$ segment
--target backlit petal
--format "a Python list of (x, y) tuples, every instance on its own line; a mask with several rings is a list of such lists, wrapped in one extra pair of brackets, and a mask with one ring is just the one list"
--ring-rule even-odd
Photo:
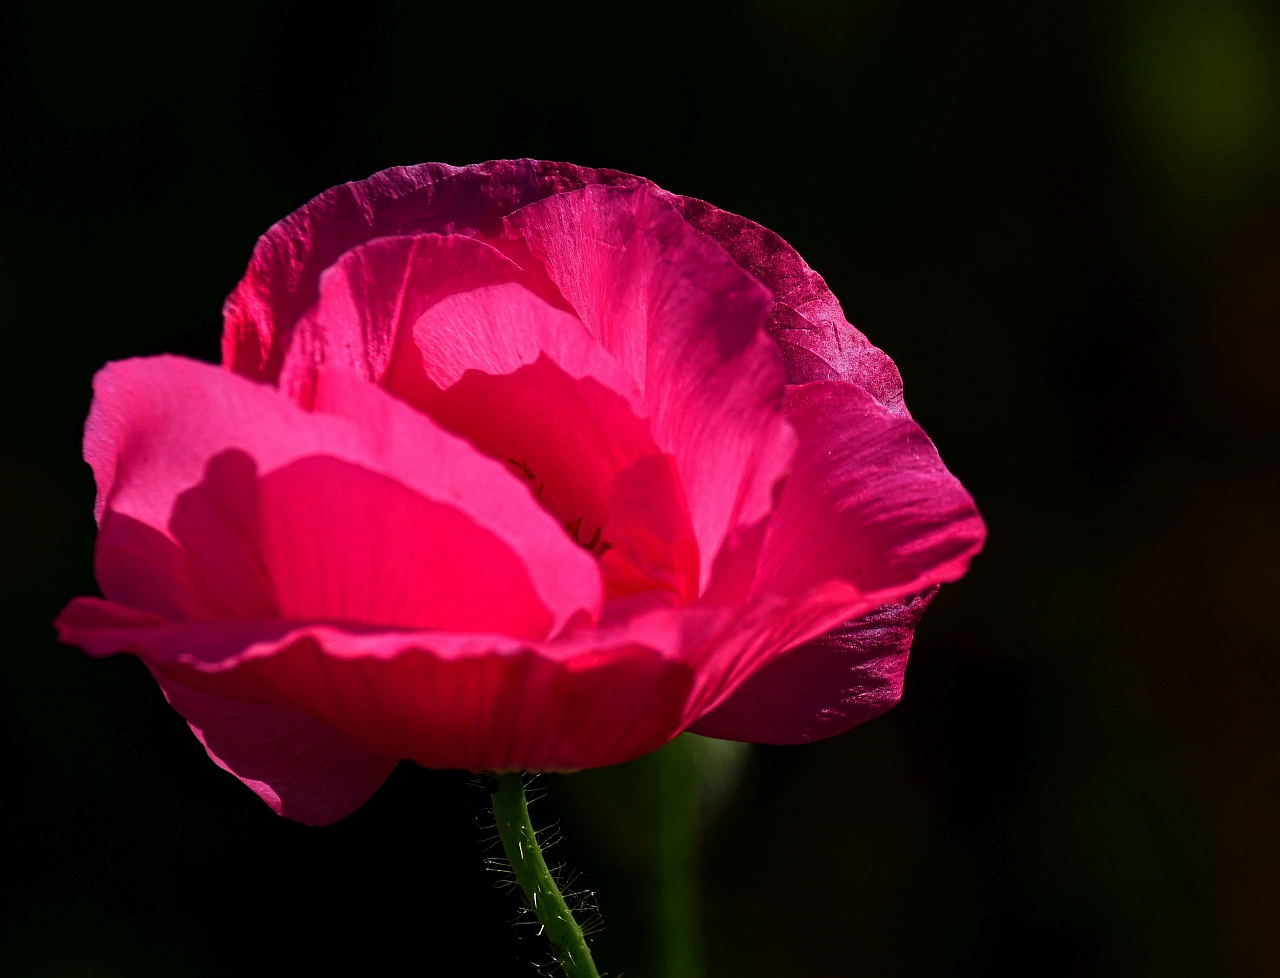
[[(560, 629), (578, 614), (597, 615), (602, 594), (598, 567), (534, 501), (510, 471), (383, 392), (343, 371), (320, 371), (314, 414), (301, 409), (274, 391), (209, 365), (170, 357), (113, 363), (98, 374), (94, 406), (86, 430), (86, 454), (98, 476), (101, 520), (98, 567), (100, 583), (107, 597), (196, 619), (269, 617), (272, 613), (416, 627), (459, 627), (537, 636)], [(167, 572), (173, 573), (162, 607), (143, 593)], [(142, 550), (153, 555), (144, 563), (129, 556)], [(139, 578), (138, 564), (155, 569)]]

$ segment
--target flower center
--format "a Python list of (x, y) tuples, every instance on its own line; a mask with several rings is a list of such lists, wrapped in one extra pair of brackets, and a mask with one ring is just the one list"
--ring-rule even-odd
[[(612, 546), (611, 542), (601, 541), (602, 527), (598, 525), (588, 541), (584, 542), (580, 537), (583, 516), (579, 516), (572, 520), (561, 524), (574, 542), (598, 558), (603, 556)], [(524, 460), (507, 459), (508, 463), (525, 479), (531, 484), (537, 482), (535, 497), (540, 503), (546, 483), (538, 482), (536, 475)]]

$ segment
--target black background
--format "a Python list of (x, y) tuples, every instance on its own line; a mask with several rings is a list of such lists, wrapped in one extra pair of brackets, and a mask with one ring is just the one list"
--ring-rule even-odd
[[(92, 481), (78, 454), (92, 371), (109, 359), (168, 351), (216, 360), (222, 303), (264, 228), (326, 187), (394, 164), (530, 156), (620, 168), (750, 217), (784, 235), (829, 282), (851, 320), (900, 364), (909, 407), (981, 506), (991, 538), (966, 579), (944, 589), (919, 629), (901, 705), (847, 735), (804, 748), (759, 748), (706, 853), (708, 965), (711, 976), (1266, 975), (1280, 974), (1280, 471), (1280, 220), (1276, 11), (1251, 2), (959, 3), (760, 1), (744, 5), (417, 4), (364, 0), (336, 10), (305, 3), (18, 5), (4, 6), (0, 127), (0, 619), (3, 623), (3, 910), (0, 972), (36, 976), (391, 974), (531, 974), (542, 949), (507, 926), (515, 908), (481, 868), (477, 822), (486, 798), (463, 774), (401, 768), (367, 806), (336, 826), (315, 830), (280, 819), (211, 762), (134, 658), (94, 661), (54, 643), (48, 623), (71, 595), (91, 592)], [(570, 851), (598, 891), (608, 929), (597, 941), (603, 966), (651, 975), (642, 903), (623, 863), (566, 811)], [(537, 817), (555, 818), (556, 787)]]

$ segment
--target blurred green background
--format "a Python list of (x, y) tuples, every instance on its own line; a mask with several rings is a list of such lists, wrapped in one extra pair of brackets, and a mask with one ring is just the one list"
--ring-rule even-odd
[[(340, 974), (530, 974), (546, 954), (481, 865), (485, 795), (465, 774), (402, 767), (366, 807), (322, 831), (283, 821), (210, 762), (135, 659), (90, 660), (53, 642), (49, 622), (68, 596), (91, 592), (92, 481), (78, 454), (91, 373), (107, 359), (166, 351), (216, 359), (221, 305), (265, 227), (326, 187), (397, 163), (531, 156), (625, 169), (747, 216), (783, 234), (829, 282), (851, 320), (900, 364), (909, 406), (983, 509), (991, 539), (966, 580), (943, 589), (919, 629), (901, 705), (848, 735), (807, 747), (749, 749), (723, 811), (702, 831), (708, 976), (1276, 976), (1280, 961), (1280, 10), (1259, 2), (790, 2), (503, 5), (363, 1), (340, 9), (289, 1), (201, 6), (44, 3), (0, 6), (0, 589), (4, 782), (0, 973), (54, 978)], [(601, 966), (631, 978), (663, 975), (654, 911), (653, 758), (619, 770), (554, 779), (534, 818), (564, 823), (561, 853), (596, 891), (607, 928), (596, 940)]]

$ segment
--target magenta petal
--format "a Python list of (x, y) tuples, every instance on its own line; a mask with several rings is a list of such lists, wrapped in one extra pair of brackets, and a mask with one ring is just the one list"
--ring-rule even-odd
[(790, 389), (787, 415), (801, 438), (795, 465), (767, 529), (755, 599), (788, 595), (793, 614), (832, 595), (848, 622), (829, 633), (790, 648), (781, 643), (759, 660), (760, 668), (690, 728), (706, 735), (770, 743), (793, 743), (833, 735), (891, 706), (898, 699), (913, 628), (939, 583), (959, 578), (983, 543), (986, 531), (969, 495), (943, 465), (925, 434), (909, 418), (891, 411), (858, 386), (841, 382), (817, 382)]
[(672, 204), (692, 227), (714, 239), (744, 269), (770, 289), (776, 302), (766, 322), (769, 333), (780, 345), (790, 383), (838, 379), (857, 384), (894, 412), (903, 412), (901, 378), (892, 360), (845, 320), (838, 302), (822, 280), (781, 237), (749, 220), (696, 199), (667, 193), (640, 177), (614, 171), (537, 160), (499, 160), (460, 168), (437, 163), (391, 168), (365, 179), (329, 189), (272, 227), (258, 240), (245, 275), (224, 304), (223, 363), (246, 376), (276, 381), (298, 319), (317, 299), (321, 274), (347, 250), (378, 237), (427, 233), (468, 235), (484, 229), (529, 203), (592, 185), (625, 188), (643, 187)]
[(545, 199), (516, 211), (504, 223), (499, 248), (516, 240), (541, 264), (550, 280), (599, 343), (619, 362), (641, 393), (655, 443), (674, 458), (701, 556), (699, 590), (706, 589), (719, 548), (737, 526), (758, 523), (771, 511), (775, 486), (785, 476), (795, 441), (780, 409), (785, 377), (779, 353), (762, 328), (773, 302), (768, 290), (744, 271), (712, 240), (692, 229), (658, 192), (644, 185), (628, 190), (592, 186)]
[(363, 804), (389, 776), (397, 762), (362, 748), (330, 726), (293, 711), (274, 706), (230, 700), (189, 689), (152, 670), (171, 706), (184, 717), (212, 760), (252, 789), (275, 813), (312, 825), (325, 825), (341, 819)]
[(493, 375), (507, 375), (545, 355), (574, 379), (591, 378), (637, 406), (641, 403), (640, 388), (594, 338), (581, 321), (572, 314), (554, 307), (519, 283), (494, 284), (453, 295), (429, 308), (413, 324), (413, 338), (420, 352), (425, 376), (440, 389), (452, 387), (470, 370)]
[(476, 770), (566, 770), (615, 764), (655, 749), (683, 729), (734, 739), (793, 744), (833, 735), (886, 709), (899, 699), (913, 628), (939, 584), (961, 576), (986, 534), (971, 500), (905, 410), (897, 367), (848, 323), (827, 286), (782, 239), (756, 224), (622, 173), (525, 160), (396, 168), (323, 193), (260, 238), (244, 277), (224, 305), (223, 370), (173, 357), (111, 364), (98, 374), (84, 448), (98, 485), (96, 571), (106, 599), (78, 598), (56, 620), (59, 637), (95, 655), (128, 652), (142, 658), (212, 757), (282, 814), (319, 825), (340, 818), (370, 797), (398, 760)]
[(97, 656), (131, 651), (164, 677), (185, 688), (227, 700), (271, 705), (316, 719), (379, 757), (411, 759), (427, 767), (479, 770), (570, 770), (619, 763), (659, 747), (682, 728), (694, 671), (666, 648), (681, 642), (680, 623), (616, 634), (599, 648), (588, 631), (566, 644), (536, 645), (501, 636), (431, 632), (367, 630), (293, 622), (171, 622), (97, 599), (79, 598), (66, 607), (56, 623), (60, 639)]
[[(97, 599), (79, 598), (66, 607), (56, 623), (61, 640), (97, 656), (123, 651), (139, 655), (156, 673), (186, 689), (237, 702), (266, 704), (316, 719), (379, 757), (409, 758), (425, 766), (488, 770), (570, 770), (616, 764), (657, 748), (724, 698), (781, 650), (828, 631), (851, 599), (838, 588), (799, 604), (772, 598), (748, 609), (656, 609), (599, 632), (584, 629), (551, 643), (527, 643), (495, 635), (373, 630), (283, 621), (173, 622)], [(266, 782), (261, 773), (227, 764), (239, 775)]]
[(767, 323), (768, 332), (780, 346), (790, 384), (801, 384), (819, 380), (840, 380), (858, 385), (894, 414), (905, 414), (900, 373), (889, 356), (877, 348), (846, 320), (839, 303), (820, 275), (811, 269), (795, 249), (775, 233), (747, 219), (719, 209), (698, 199), (671, 196), (688, 223), (720, 244), (738, 264), (772, 290), (775, 303)]
[(277, 379), (298, 317), (316, 301), (321, 273), (350, 248), (375, 238), (393, 235), (473, 233), (532, 201), (593, 183), (634, 186), (641, 180), (628, 174), (533, 160), (502, 160), (460, 168), (437, 163), (387, 169), (367, 179), (331, 188), (269, 229), (257, 243), (244, 277), (224, 303), (223, 364), (244, 375), (273, 382)]
[[(596, 617), (602, 596), (599, 568), (536, 503), (509, 470), (379, 389), (339, 370), (319, 372), (315, 413), (306, 412), (273, 390), (210, 365), (169, 357), (112, 363), (95, 378), (96, 397), (86, 429), (85, 453), (97, 476), (102, 527), (99, 543), (98, 578), (106, 596), (160, 613), (176, 608), (186, 618), (294, 616), (352, 620), (408, 627), (460, 627), (537, 637), (561, 628), (580, 613)], [(167, 603), (148, 602), (145, 590), (172, 570)], [(145, 547), (156, 553), (142, 578), (131, 555)], [(120, 544), (116, 528), (129, 530), (127, 545)], [(181, 559), (164, 551), (167, 546), (183, 550)]]
[(393, 478), (341, 460), (317, 457), (298, 460), (257, 479), (262, 557), (279, 598), (279, 615), (296, 620), (321, 619), (363, 622), (392, 627), (490, 631), (538, 638), (553, 629), (551, 617), (536, 595), (524, 563), (507, 543), (454, 506), (424, 498)]
[(390, 389), (493, 457), (508, 460), (543, 505), (571, 528), (583, 546), (602, 546), (606, 593), (614, 596), (654, 587), (670, 590), (683, 602), (697, 597), (699, 562), (684, 494), (669, 458), (655, 445), (638, 388), (575, 316), (553, 307), (520, 285), (508, 284), (455, 295), (435, 305), (414, 324), (414, 339), (421, 351), (422, 383), (400, 383)]
[[(330, 726), (296, 712), (276, 706), (234, 700), (199, 692), (172, 680), (151, 662), (147, 663), (171, 706), (185, 718), (213, 761), (240, 779), (277, 813), (311, 824), (327, 824), (345, 816), (366, 801), (394, 768), (396, 761), (362, 748)], [(190, 634), (193, 626), (173, 624), (143, 612), (93, 598), (77, 598), (66, 607), (54, 623), (61, 640), (99, 656), (130, 648), (130, 635)], [(279, 623), (260, 623), (205, 627), (218, 630), (236, 648), (284, 630)]]
[(877, 610), (796, 647), (749, 677), (727, 700), (689, 727), (693, 732), (717, 738), (769, 744), (796, 744), (834, 736), (887, 710), (899, 700), (914, 629), (937, 588)]
[(609, 517), (602, 530), (610, 549), (600, 557), (610, 597), (657, 589), (669, 591), (681, 606), (697, 598), (699, 570), (698, 549), (674, 463), (668, 455), (651, 455), (637, 459), (619, 473), (611, 489), (608, 502)]
[(315, 369), (325, 364), (344, 368), (369, 382), (380, 382), (391, 367), (398, 340), (403, 344), (417, 319), (434, 304), (455, 293), (518, 279), (522, 271), (499, 252), (476, 239), (460, 235), (426, 234), (378, 238), (350, 249), (320, 275), (318, 301), (297, 321), (281, 370), (278, 387), (309, 407)]
[(771, 519), (761, 559), (757, 588), (764, 592), (800, 596), (828, 581), (840, 580), (877, 599), (872, 607), (962, 576), (985, 539), (985, 528), (971, 497), (945, 467), (927, 436), (910, 418), (890, 411), (859, 387), (846, 383), (821, 381), (789, 389), (788, 417), (801, 438), (794, 466)]

